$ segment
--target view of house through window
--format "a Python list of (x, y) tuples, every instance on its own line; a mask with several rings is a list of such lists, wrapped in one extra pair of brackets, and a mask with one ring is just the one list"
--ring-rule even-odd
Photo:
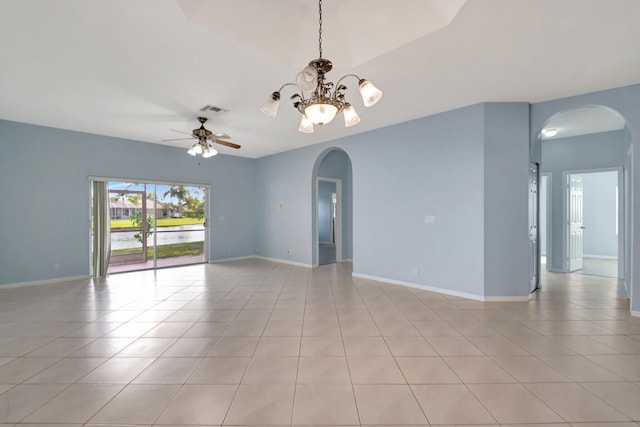
[(207, 237), (205, 226), (207, 199), (207, 188), (179, 184), (143, 183), (108, 181), (111, 235), (111, 256), (109, 266), (110, 273), (201, 263), (205, 262), (205, 252)]

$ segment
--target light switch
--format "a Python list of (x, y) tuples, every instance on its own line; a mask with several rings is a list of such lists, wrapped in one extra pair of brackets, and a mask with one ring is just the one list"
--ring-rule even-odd
[(424, 219), (425, 224), (435, 224), (436, 222), (436, 217), (432, 215), (426, 215)]

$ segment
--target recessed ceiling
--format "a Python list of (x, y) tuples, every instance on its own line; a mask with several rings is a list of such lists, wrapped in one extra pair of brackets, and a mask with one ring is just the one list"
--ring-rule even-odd
[[(595, 106), (575, 109), (559, 113), (551, 119), (542, 131), (542, 141), (563, 138), (624, 129), (626, 124), (624, 119), (618, 114), (606, 108)], [(544, 131), (553, 129), (558, 132), (553, 136), (545, 136)]]
[[(405, 0), (393, 6), (386, 0), (369, 0), (365, 3), (361, 0), (323, 0), (323, 56), (344, 67), (355, 67), (442, 28), (451, 22), (466, 0)], [(280, 0), (280, 6), (268, 1), (188, 0), (177, 1), (189, 19), (206, 29), (214, 36), (219, 33), (255, 52), (268, 55), (274, 60), (295, 68), (302, 68), (311, 60), (318, 57), (319, 19), (317, 0)]]
[(537, 102), (632, 84), (640, 83), (640, 25), (640, 2), (636, 0), (438, 0), (324, 0), (323, 55), (335, 63), (327, 78), (332, 81), (352, 72), (370, 80), (385, 93), (381, 101), (371, 108), (363, 107), (354, 83), (348, 84), (347, 97), (363, 120), (357, 125), (346, 129), (340, 118), (308, 135), (298, 133), (299, 113), (287, 103), (290, 93), (284, 92), (277, 118), (267, 117), (258, 110), (267, 97), (317, 56), (317, 3), (312, 0), (183, 0), (91, 0), (0, 0), (0, 119), (17, 121), (188, 148), (191, 141), (162, 142), (180, 136), (169, 129), (187, 132), (196, 127), (200, 108), (209, 103), (230, 111), (209, 114), (208, 129), (229, 134), (243, 148), (237, 151), (221, 147), (221, 153), (255, 158), (345, 136), (485, 101)]

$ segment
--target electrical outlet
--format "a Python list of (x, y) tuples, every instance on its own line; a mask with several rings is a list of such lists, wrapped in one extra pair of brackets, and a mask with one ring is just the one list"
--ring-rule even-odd
[(60, 267), (60, 264), (56, 262), (52, 264), (52, 270), (54, 271), (58, 271)]
[(419, 272), (418, 267), (412, 267), (411, 272), (412, 276), (415, 277), (417, 276)]

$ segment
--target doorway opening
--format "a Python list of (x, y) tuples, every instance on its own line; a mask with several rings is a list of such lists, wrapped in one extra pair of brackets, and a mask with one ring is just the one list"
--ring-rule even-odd
[(618, 277), (618, 265), (620, 218), (621, 187), (619, 183), (622, 178), (622, 170), (608, 170), (606, 171), (588, 171), (567, 173), (566, 178), (568, 186), (568, 193), (567, 218), (568, 271), (572, 273), (610, 277)]
[(345, 262), (352, 260), (352, 229), (353, 225), (352, 216), (352, 167), (350, 157), (340, 148), (329, 148), (319, 155), (314, 165), (312, 175), (312, 234), (311, 238), (312, 246), (312, 258), (314, 266)]
[(342, 213), (341, 209), (342, 203), (342, 180), (325, 178), (318, 178), (317, 187), (317, 201), (318, 241), (319, 245), (318, 250), (318, 265), (324, 265), (342, 261)]
[(110, 239), (110, 254), (108, 272), (115, 273), (154, 269), (203, 263), (207, 261), (208, 233), (206, 222), (209, 190), (207, 186), (175, 183), (145, 182), (118, 180), (106, 180), (109, 209), (109, 235), (104, 237)]
[[(541, 264), (545, 270), (550, 272), (598, 275), (617, 278), (618, 295), (622, 298), (629, 298), (631, 289), (629, 280), (630, 252), (628, 246), (630, 239), (631, 198), (630, 189), (624, 186), (625, 180), (629, 175), (632, 163), (631, 136), (625, 120), (617, 111), (603, 105), (589, 105), (561, 111), (548, 118), (537, 134), (536, 144), (540, 154), (541, 187), (540, 192), (541, 223)], [(609, 173), (607, 188), (600, 196), (591, 180), (604, 178), (597, 173)], [(607, 222), (599, 221), (602, 217), (601, 211), (606, 211)]]

